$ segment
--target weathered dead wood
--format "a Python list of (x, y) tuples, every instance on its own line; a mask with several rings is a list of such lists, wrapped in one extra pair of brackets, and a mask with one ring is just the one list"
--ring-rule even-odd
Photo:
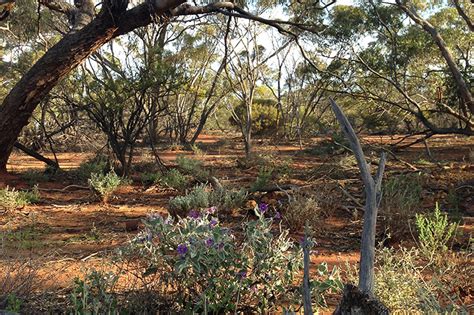
[(372, 177), (369, 164), (367, 162), (358, 138), (355, 132), (347, 118), (334, 100), (330, 99), (332, 109), (337, 119), (341, 125), (344, 133), (350, 144), (350, 146), (355, 155), (365, 189), (366, 200), (365, 204), (364, 221), (361, 244), (361, 254), (359, 276), (359, 290), (369, 296), (373, 296), (374, 282), (375, 239), (376, 229), (377, 209), (381, 199), (381, 184), (386, 160), (385, 153), (382, 153), (375, 178)]

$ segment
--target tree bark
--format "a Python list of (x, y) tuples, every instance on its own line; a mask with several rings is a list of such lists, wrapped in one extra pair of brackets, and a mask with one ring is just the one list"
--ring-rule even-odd
[(129, 32), (136, 28), (144, 26), (152, 22), (152, 15), (160, 15), (181, 4), (185, 0), (170, 0), (163, 2), (152, 11), (150, 4), (146, 3), (125, 11), (126, 5), (118, 8), (112, 6), (103, 10), (93, 21), (80, 30), (66, 35), (55, 45), (45, 53), (21, 79), (10, 92), (3, 101), (0, 111), (0, 171), (6, 171), (6, 165), (14, 144), (21, 131), (27, 124), (34, 110), (42, 98), (46, 96), (59, 80), (64, 77), (74, 69), (86, 58), (106, 43), (116, 37)]

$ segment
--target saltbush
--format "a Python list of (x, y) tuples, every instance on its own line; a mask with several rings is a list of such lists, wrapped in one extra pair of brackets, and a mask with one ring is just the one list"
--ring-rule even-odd
[(7, 187), (3, 189), (0, 189), (0, 208), (4, 208), (8, 210), (19, 208), (23, 207), (32, 203), (38, 202), (40, 199), (39, 191), (37, 186), (34, 186), (31, 191), (26, 191), (16, 190), (15, 188), (11, 188)]
[(110, 170), (110, 164), (107, 157), (103, 155), (98, 155), (80, 164), (79, 168), (76, 171), (78, 177), (82, 180), (88, 180), (93, 173), (98, 174), (102, 174), (106, 173), (109, 168)]
[(196, 210), (206, 208), (213, 206), (223, 210), (228, 210), (240, 207), (245, 203), (248, 194), (243, 190), (228, 190), (224, 189), (220, 190), (213, 190), (206, 185), (202, 184), (196, 186), (184, 196), (178, 196), (170, 199), (169, 206), (169, 212), (174, 216), (183, 216), (187, 215), (189, 211), (194, 209)]
[(111, 169), (107, 174), (97, 173), (92, 173), (90, 178), (88, 181), (89, 185), (93, 191), (101, 197), (103, 202), (107, 203), (110, 197), (117, 189), (121, 184), (126, 182)]

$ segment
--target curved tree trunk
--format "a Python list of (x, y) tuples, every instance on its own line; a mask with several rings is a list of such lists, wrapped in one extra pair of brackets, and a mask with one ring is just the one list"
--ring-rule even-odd
[(414, 10), (403, 4), (400, 0), (396, 0), (397, 6), (404, 12), (405, 12), (410, 19), (421, 27), (426, 32), (430, 35), (435, 43), (438, 47), (442, 56), (445, 60), (457, 86), (460, 95), (462, 100), (461, 108), (463, 112), (467, 114), (467, 111), (474, 115), (474, 98), (467, 83), (464, 79), (461, 72), (448, 48), (446, 43), (435, 27), (429, 22), (418, 15)]
[[(0, 111), (0, 172), (6, 171), (6, 165), (14, 144), (21, 131), (27, 124), (34, 110), (40, 101), (46, 96), (59, 80), (67, 75), (92, 53), (111, 40), (116, 37), (129, 32), (134, 29), (152, 23), (152, 14), (160, 15), (184, 2), (183, 0), (161, 1), (159, 6), (155, 6), (155, 12), (151, 12), (151, 4), (145, 3), (125, 12), (127, 2), (117, 1), (102, 12), (90, 23), (80, 30), (66, 35), (55, 45), (46, 52), (21, 79), (10, 92), (3, 101)], [(115, 8), (116, 2), (121, 8)]]

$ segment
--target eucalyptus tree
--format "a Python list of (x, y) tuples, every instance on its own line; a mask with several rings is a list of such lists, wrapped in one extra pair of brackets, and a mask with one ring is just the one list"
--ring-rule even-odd
[[(23, 128), (27, 125), (32, 113), (39, 103), (61, 79), (66, 76), (89, 56), (105, 44), (115, 38), (152, 23), (170, 22), (181, 16), (196, 16), (206, 14), (221, 14), (245, 19), (249, 19), (272, 26), (285, 34), (295, 35), (291, 28), (303, 29), (300, 24), (273, 19), (269, 19), (254, 15), (245, 10), (246, 4), (239, 5), (233, 2), (218, 2), (205, 5), (187, 3), (183, 0), (149, 0), (143, 3), (135, 4), (128, 8), (130, 3), (126, 0), (107, 0), (90, 7), (90, 0), (76, 1), (75, 7), (64, 11), (65, 4), (51, 0), (45, 0), (42, 4), (51, 10), (62, 14), (72, 25), (71, 30), (63, 36), (41, 56), (31, 68), (26, 72), (5, 97), (0, 108), (0, 171), (6, 171), (6, 165), (14, 143)], [(2, 14), (2, 23), (7, 23), (14, 14), (7, 18)], [(261, 1), (268, 6), (275, 6), (274, 2)]]

